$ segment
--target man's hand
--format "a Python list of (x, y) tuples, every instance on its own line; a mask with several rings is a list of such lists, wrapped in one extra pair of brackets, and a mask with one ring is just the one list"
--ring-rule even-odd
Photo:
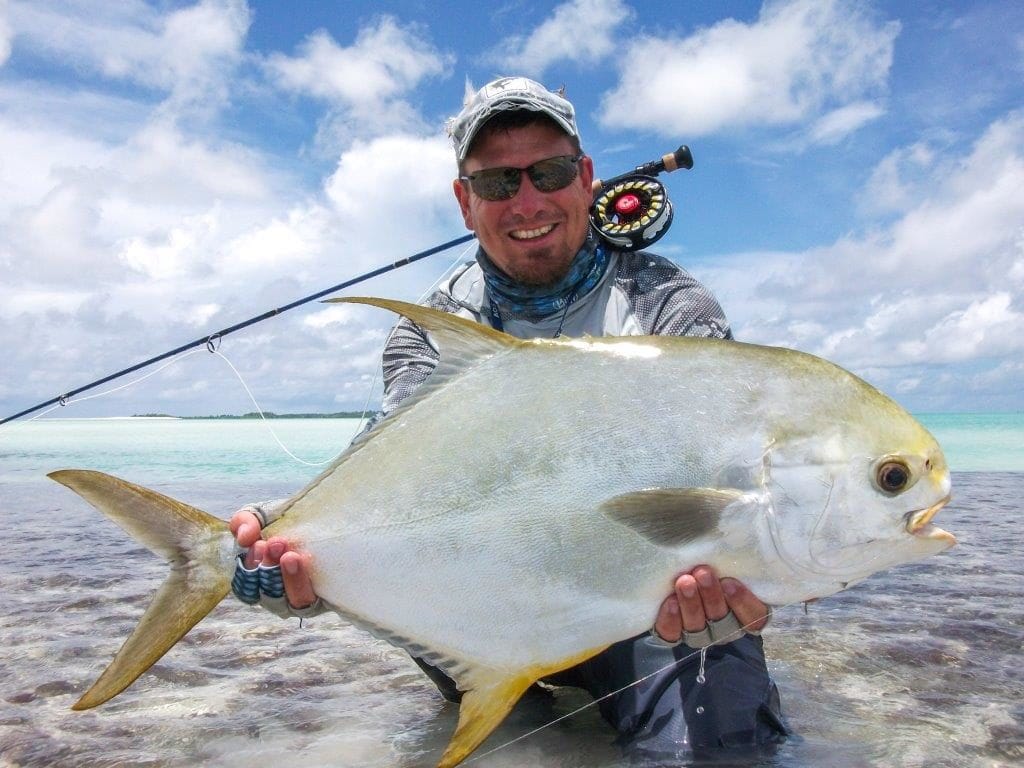
[(309, 574), (311, 554), (292, 551), (288, 542), (284, 537), (273, 537), (268, 540), (260, 539), (261, 531), (259, 519), (251, 512), (240, 510), (230, 519), (230, 529), (240, 547), (248, 549), (245, 561), (246, 568), (252, 568), (260, 564), (268, 567), (280, 565), (286, 596), (289, 604), (296, 609), (307, 607), (317, 601)]
[(711, 567), (702, 565), (678, 577), (675, 583), (675, 592), (662, 603), (654, 628), (657, 635), (667, 642), (677, 642), (684, 632), (698, 632), (704, 629), (708, 621), (721, 620), (731, 609), (741, 626), (748, 630), (759, 631), (767, 624), (768, 608), (741, 583), (733, 578), (718, 579)]

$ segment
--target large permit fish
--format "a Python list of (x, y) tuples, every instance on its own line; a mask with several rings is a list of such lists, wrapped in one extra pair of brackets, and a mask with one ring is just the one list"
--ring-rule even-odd
[[(895, 402), (853, 375), (822, 359), (790, 350), (708, 339), (645, 337), (521, 340), (447, 313), (396, 301), (352, 298), (343, 301), (375, 305), (405, 315), (430, 333), (440, 352), (440, 364), (422, 387), (374, 430), (358, 440), (324, 473), (288, 501), (285, 516), (264, 530), (312, 554), (314, 591), (350, 621), (442, 668), (464, 692), (457, 727), (439, 766), (456, 766), (482, 742), (535, 680), (583, 661), (613, 643), (649, 629), (676, 576), (703, 562), (746, 583), (764, 602), (779, 605), (830, 595), (882, 569), (946, 550), (956, 539), (930, 522), (950, 496), (950, 474), (940, 447), (929, 433)], [(65, 469), (51, 474), (171, 563), (171, 572), (133, 633), (75, 709), (94, 707), (123, 691), (228, 594), (237, 550), (225, 522), (145, 488), (97, 472)]]

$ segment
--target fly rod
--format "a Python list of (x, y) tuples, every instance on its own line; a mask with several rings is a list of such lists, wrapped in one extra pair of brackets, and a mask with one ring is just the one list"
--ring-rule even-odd
[(273, 309), (138, 363), (38, 404), (13, 415), (0, 420), (0, 425), (9, 422), (53, 404), (65, 404), (69, 398), (113, 380), (188, 350), (204, 345), (211, 346), (225, 336), (320, 298), (326, 295), (362, 282), (469, 241), (474, 238), (475, 234), (468, 234), (399, 260), (292, 302), (283, 306)]
[[(653, 178), (660, 173), (692, 168), (693, 160), (689, 148), (683, 144), (674, 152), (637, 167), (632, 171), (604, 181), (595, 180), (593, 184), (595, 200), (590, 210), (591, 222), (599, 235), (619, 250), (636, 250), (651, 244), (664, 235), (672, 221), (672, 208), (663, 185)], [(71, 397), (191, 349), (205, 345), (210, 349), (225, 336), (340, 290), (344, 289), (467, 242), (474, 238), (475, 234), (467, 234), (373, 270), (197, 339), (71, 390), (0, 420), (0, 426), (54, 404), (65, 405)]]

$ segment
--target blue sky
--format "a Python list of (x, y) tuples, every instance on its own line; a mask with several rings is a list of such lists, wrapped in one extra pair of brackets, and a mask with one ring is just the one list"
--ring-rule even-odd
[[(1024, 401), (1024, 4), (1017, 2), (628, 2), (621, 0), (479, 3), (378, 2), (368, 11), (333, 2), (64, 2), (0, 0), (0, 414), (5, 416), (140, 360), (465, 232), (449, 187), (455, 165), (442, 123), (458, 110), (466, 87), (502, 74), (526, 74), (566, 91), (577, 107), (583, 142), (603, 177), (620, 173), (685, 143), (693, 149), (695, 168), (665, 177), (677, 213), (671, 232), (654, 248), (692, 271), (718, 294), (739, 339), (798, 348), (830, 358), (868, 379), (914, 411), (1022, 410)], [(265, 408), (280, 412), (356, 409), (378, 397), (378, 356), (392, 318), (378, 311), (314, 304), (227, 338), (221, 348)], [(54, 416), (239, 413), (253, 408), (225, 361), (202, 351), (110, 396), (74, 402)], [(465, 249), (459, 249), (360, 286), (353, 292), (417, 300)]]

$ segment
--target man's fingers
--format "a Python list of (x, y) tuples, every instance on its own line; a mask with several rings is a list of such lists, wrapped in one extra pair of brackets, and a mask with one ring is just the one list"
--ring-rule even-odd
[(260, 563), (268, 568), (279, 564), (282, 557), (288, 549), (288, 541), (281, 537), (273, 537), (267, 540), (263, 548), (263, 554)]
[(706, 620), (715, 621), (722, 619), (729, 612), (729, 606), (726, 601), (720, 582), (713, 570), (707, 566), (699, 566), (692, 571), (697, 584)]
[(681, 614), (683, 630), (690, 632), (698, 632), (704, 629), (707, 621), (697, 582), (691, 574), (684, 574), (677, 579), (675, 585), (676, 596)]
[(245, 548), (251, 547), (260, 537), (261, 528), (258, 520), (255, 515), (250, 512), (243, 511), (239, 511), (230, 519), (230, 529), (240, 547)]
[(261, 563), (264, 557), (267, 542), (261, 539), (253, 543), (246, 554), (245, 561), (245, 567), (251, 570)]
[(289, 604), (295, 608), (306, 608), (317, 600), (309, 574), (309, 566), (310, 554), (288, 551), (281, 555), (280, 561), (285, 590)]
[(731, 578), (723, 578), (720, 583), (729, 607), (736, 616), (741, 626), (748, 630), (755, 631), (761, 630), (767, 622), (768, 611), (767, 606), (739, 581)]
[(654, 628), (657, 635), (664, 640), (671, 643), (675, 643), (681, 638), (683, 630), (682, 620), (677, 597), (674, 594), (664, 600), (660, 608)]

